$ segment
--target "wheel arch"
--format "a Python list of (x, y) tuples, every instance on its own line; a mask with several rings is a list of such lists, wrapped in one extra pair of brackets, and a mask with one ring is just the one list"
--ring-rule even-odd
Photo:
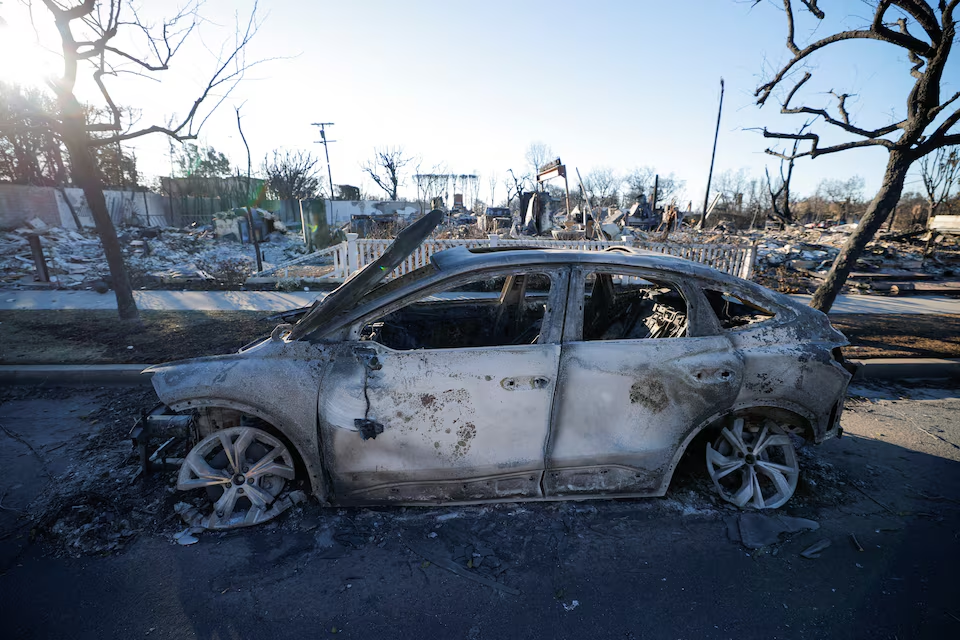
[(792, 407), (768, 405), (749, 405), (747, 406), (735, 406), (711, 416), (704, 420), (688, 432), (677, 448), (663, 476), (658, 494), (663, 496), (669, 487), (674, 473), (681, 459), (695, 438), (703, 432), (713, 429), (718, 429), (727, 421), (734, 418), (748, 416), (769, 418), (787, 423), (802, 430), (797, 434), (811, 442), (815, 441), (815, 416), (799, 407)]
[(167, 405), (177, 411), (194, 410), (221, 409), (235, 411), (253, 416), (263, 421), (277, 435), (291, 448), (293, 453), (306, 470), (306, 479), (313, 494), (324, 503), (327, 499), (327, 492), (321, 466), (314, 456), (309, 455), (310, 444), (302, 440), (295, 429), (285, 428), (283, 419), (261, 406), (228, 398), (202, 398), (182, 399)]

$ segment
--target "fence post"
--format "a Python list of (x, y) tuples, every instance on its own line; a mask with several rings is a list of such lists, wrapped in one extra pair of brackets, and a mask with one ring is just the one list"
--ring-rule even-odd
[(28, 241), (37, 272), (36, 277), (39, 282), (46, 283), (50, 282), (49, 274), (42, 248), (40, 237), (36, 234), (31, 233), (27, 235)]
[(357, 239), (359, 234), (355, 233), (346, 233), (347, 241), (347, 277), (359, 270), (359, 260)]
[(490, 247), (495, 247), (499, 246), (499, 234), (488, 234), (489, 244)]
[(741, 277), (748, 280), (752, 277), (753, 272), (758, 250), (757, 243), (755, 240), (747, 250)]

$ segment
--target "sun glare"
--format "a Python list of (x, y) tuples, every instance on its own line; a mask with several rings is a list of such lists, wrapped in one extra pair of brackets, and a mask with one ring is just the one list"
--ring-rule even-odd
[(29, 28), (23, 29), (8, 23), (0, 26), (0, 80), (27, 86), (43, 86), (48, 78), (54, 77), (60, 72), (59, 59), (56, 55), (41, 48), (35, 41), (33, 33)]

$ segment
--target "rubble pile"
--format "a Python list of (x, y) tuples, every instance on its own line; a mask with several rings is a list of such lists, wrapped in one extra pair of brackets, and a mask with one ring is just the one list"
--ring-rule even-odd
[[(867, 247), (847, 281), (846, 288), (849, 292), (902, 294), (907, 292), (922, 291), (941, 293), (960, 292), (960, 282), (951, 281), (960, 271), (960, 249), (955, 238), (923, 230), (907, 233), (881, 234)], [(840, 250), (856, 227), (855, 223), (824, 228), (794, 225), (778, 230), (747, 232), (744, 236), (757, 244), (756, 280), (767, 287), (786, 293), (811, 292), (823, 281)]]
[[(151, 287), (167, 285), (182, 285), (197, 282), (210, 286), (238, 286), (257, 269), (253, 245), (226, 238), (217, 238), (211, 226), (198, 226), (189, 228), (125, 227), (117, 230), (132, 283), (136, 287)], [(81, 231), (49, 226), (36, 218), (26, 227), (0, 233), (0, 286), (35, 286), (37, 271), (27, 236), (36, 235), (39, 239), (53, 285), (63, 288), (90, 288), (109, 281), (109, 272), (99, 238), (94, 230)], [(274, 231), (264, 238), (260, 245), (265, 267), (293, 259), (306, 252), (300, 235)]]

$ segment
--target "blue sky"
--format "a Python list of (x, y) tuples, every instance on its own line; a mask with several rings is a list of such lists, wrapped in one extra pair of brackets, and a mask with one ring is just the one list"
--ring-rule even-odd
[[(745, 169), (760, 178), (766, 165), (775, 170), (778, 162), (763, 153), (768, 142), (749, 128), (766, 126), (790, 132), (803, 122), (800, 116), (779, 115), (776, 100), (758, 110), (752, 92), (787, 57), (784, 14), (779, 4), (720, 0), (679, 2), (635, 1), (476, 2), (417, 0), (402, 2), (359, 0), (349, 2), (277, 0), (260, 3), (265, 22), (247, 54), (249, 59), (276, 58), (255, 68), (206, 125), (201, 139), (228, 154), (236, 165), (246, 165), (232, 106), (243, 103), (243, 124), (257, 164), (273, 148), (306, 149), (322, 155), (312, 121), (334, 122), (330, 151), (334, 183), (363, 183), (360, 163), (372, 155), (373, 146), (394, 145), (422, 158), (424, 170), (442, 162), (453, 173), (481, 173), (481, 198), (488, 194), (487, 176), (523, 168), (525, 148), (533, 141), (546, 142), (570, 166), (585, 172), (602, 165), (623, 171), (646, 164), (687, 181), (686, 200), (702, 203), (721, 76), (727, 86), (715, 171)], [(829, 89), (859, 94), (846, 104), (855, 123), (875, 128), (902, 114), (911, 82), (906, 57), (889, 45), (869, 43), (843, 44), (812, 60), (814, 76), (805, 94), (811, 106), (832, 106)], [(182, 51), (160, 85), (131, 76), (114, 81), (116, 101), (143, 106), (143, 123), (163, 121), (173, 112), (183, 113), (214, 62), (209, 50), (229, 36), (235, 12), (248, 13), (250, 3), (210, 0), (204, 7), (203, 48), (197, 40)], [(868, 196), (880, 184), (886, 153), (877, 148), (800, 161), (795, 172), (795, 189), (809, 193), (822, 178), (864, 177)], [(168, 144), (161, 136), (135, 145), (142, 172), (163, 175), (169, 170)], [(864, 1), (832, 2), (826, 11), (837, 19), (819, 26), (818, 36), (836, 25), (859, 26), (869, 21), (870, 9)], [(944, 77), (944, 94), (960, 90), (958, 55)], [(14, 2), (0, 8), (12, 26), (23, 20)], [(800, 43), (809, 37), (816, 21), (804, 20), (797, 29)], [(38, 7), (37, 23), (47, 19)]]

